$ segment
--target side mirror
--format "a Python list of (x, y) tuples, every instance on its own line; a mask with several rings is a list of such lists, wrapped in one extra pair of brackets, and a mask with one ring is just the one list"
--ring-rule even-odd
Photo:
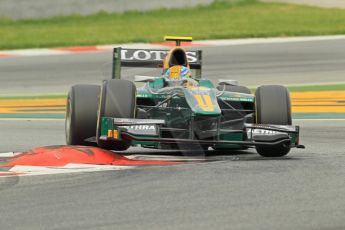
[(153, 81), (158, 77), (148, 76), (135, 75), (134, 80), (136, 82), (151, 82)]

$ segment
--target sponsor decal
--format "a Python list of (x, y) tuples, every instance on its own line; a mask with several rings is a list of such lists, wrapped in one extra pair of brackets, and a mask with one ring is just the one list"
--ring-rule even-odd
[(193, 94), (208, 95), (210, 92), (211, 91), (210, 88), (205, 87), (201, 86), (198, 86), (194, 87), (190, 87), (190, 92)]
[(257, 124), (253, 125), (249, 124), (247, 124), (245, 125), (249, 128), (256, 129), (279, 129), (274, 131), (280, 132), (278, 131), (287, 132), (296, 132), (297, 130), (297, 126), (287, 125), (263, 125)]
[(136, 135), (143, 135), (156, 136), (157, 134), (157, 130), (156, 125), (150, 124), (135, 124), (137, 125), (122, 126), (118, 126), (125, 129), (126, 129), (127, 132)]
[(127, 127), (129, 128), (127, 129), (138, 130), (156, 130), (156, 129), (155, 125), (132, 125)]
[(151, 96), (148, 94), (139, 93), (138, 92), (137, 97), (142, 98), (148, 98)]
[(271, 130), (259, 129), (253, 129), (252, 132), (253, 134), (264, 135), (273, 135), (279, 133), (279, 132)]
[(164, 120), (154, 119), (140, 119), (122, 118), (113, 118), (114, 125), (122, 125), (120, 124), (130, 123), (127, 125), (139, 125), (143, 124), (148, 125), (160, 124), (164, 124), (165, 122)]
[(236, 97), (228, 97), (224, 96), (226, 97), (221, 97), (219, 98), (225, 101), (238, 101), (249, 102), (253, 102), (254, 100), (254, 98), (250, 98)]
[[(121, 49), (121, 60), (126, 61), (163, 61), (168, 52), (167, 50), (156, 50), (136, 49)], [(189, 63), (194, 63), (198, 62), (197, 52), (195, 51), (188, 51), (186, 52), (187, 58)]]
[(265, 135), (270, 136), (278, 134), (280, 134), (283, 132), (273, 131), (275, 130), (260, 129), (259, 127), (257, 128), (248, 128), (247, 131), (247, 135), (248, 139), (252, 139), (254, 136), (259, 135)]

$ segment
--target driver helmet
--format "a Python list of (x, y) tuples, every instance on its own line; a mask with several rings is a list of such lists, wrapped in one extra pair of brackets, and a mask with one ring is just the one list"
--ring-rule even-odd
[(171, 67), (165, 72), (164, 76), (165, 75), (169, 80), (173, 81), (176, 81), (191, 77), (191, 73), (190, 69), (184, 66), (179, 65), (176, 65)]

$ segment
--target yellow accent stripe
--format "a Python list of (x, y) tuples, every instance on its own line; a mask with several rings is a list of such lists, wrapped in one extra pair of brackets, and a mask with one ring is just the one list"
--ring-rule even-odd
[(207, 107), (212, 108), (212, 112), (214, 110), (214, 106), (212, 102), (211, 97), (208, 95), (204, 95), (203, 97), (206, 102)]
[(113, 137), (115, 140), (119, 139), (119, 132), (117, 130), (113, 130)]
[[(292, 101), (292, 112), (302, 112), (306, 113), (311, 112), (315, 113), (320, 112), (345, 112), (345, 91), (318, 91), (314, 92), (294, 92), (290, 93)], [(20, 114), (24, 113), (28, 114), (29, 113), (65, 113), (66, 99), (62, 98), (57, 98), (55, 99), (0, 99), (0, 113), (16, 113)], [(198, 105), (205, 111), (213, 111), (214, 109), (211, 99), (208, 95), (195, 95)]]
[(196, 99), (198, 104), (201, 108), (201, 109), (205, 111), (210, 112), (214, 111), (214, 107), (210, 96), (208, 95), (194, 95), (195, 99)]
[(66, 104), (66, 99), (62, 98), (59, 98), (55, 99), (0, 99), (0, 113), (63, 113), (65, 112)]
[(292, 101), (292, 112), (306, 112), (304, 113), (313, 112), (345, 112), (345, 91), (317, 91), (313, 92), (294, 92), (290, 93)]
[(192, 37), (188, 37), (174, 36), (166, 36), (165, 35), (164, 40), (169, 41), (174, 41), (178, 40), (183, 41), (191, 41), (193, 40)]

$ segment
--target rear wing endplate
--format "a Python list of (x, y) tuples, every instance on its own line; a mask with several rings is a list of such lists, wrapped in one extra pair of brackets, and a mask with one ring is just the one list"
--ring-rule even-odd
[[(163, 61), (169, 50), (144, 49), (129, 49), (118, 47), (113, 49), (113, 54), (112, 77), (114, 79), (121, 79), (121, 67), (129, 67), (152, 68), (163, 68)], [(201, 78), (202, 60), (202, 50), (196, 50), (194, 51), (186, 51), (187, 56), (189, 64), (191, 69), (195, 70), (193, 77), (199, 79)]]

